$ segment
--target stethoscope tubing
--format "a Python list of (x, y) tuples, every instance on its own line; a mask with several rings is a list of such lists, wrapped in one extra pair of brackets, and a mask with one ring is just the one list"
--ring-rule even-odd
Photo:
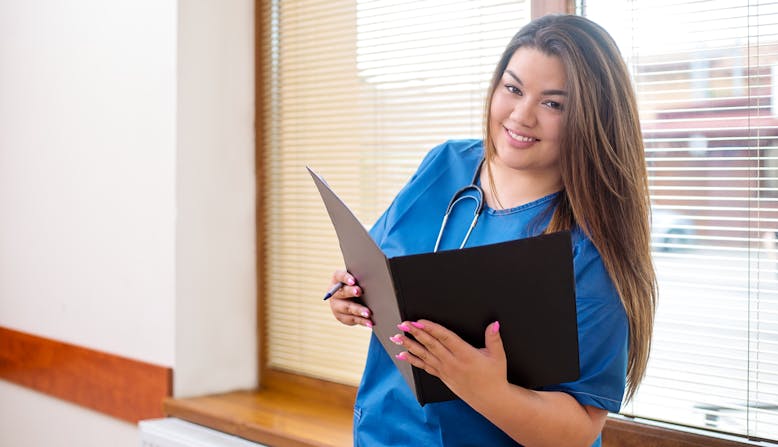
[[(484, 206), (484, 194), (482, 188), (477, 184), (483, 160), (481, 160), (478, 165), (470, 184), (465, 186), (454, 193), (449, 203), (443, 218), (436, 241), (433, 252), (437, 252), (450, 215), (455, 207), (460, 201), (470, 199), (474, 200), (476, 204), (472, 221), (459, 247), (460, 249), (464, 247), (477, 223)], [(463, 195), (470, 190), (475, 191), (476, 195)]]

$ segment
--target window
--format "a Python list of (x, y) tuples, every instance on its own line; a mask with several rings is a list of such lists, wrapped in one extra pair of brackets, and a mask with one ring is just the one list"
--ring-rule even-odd
[(343, 264), (334, 231), (304, 165), (309, 165), (322, 174), (366, 226), (371, 226), (413, 172), (425, 153), (435, 145), (452, 138), (479, 138), (482, 134), (484, 97), (493, 69), (510, 37), (529, 20), (528, 1), (376, 1), (370, 0), (285, 2), (274, 0), (263, 4), (269, 10), (271, 39), (263, 39), (265, 108), (263, 177), (264, 235), (267, 257), (264, 276), (268, 367), (353, 385), (358, 383), (366, 353), (369, 330), (345, 327), (336, 322), (320, 300), (334, 269)]
[[(627, 1), (579, 0), (577, 11), (603, 25), (615, 37), (631, 69), (641, 109), (653, 203), (653, 240), (660, 291), (654, 343), (648, 374), (635, 400), (622, 408), (625, 415), (757, 438), (778, 439), (778, 146), (778, 3), (765, 0), (633, 0)], [(484, 95), (492, 69), (509, 38), (530, 18), (529, 1), (451, 1), (305, 0), (290, 2), (268, 0), (260, 3), (269, 18), (268, 36), (261, 37), (263, 86), (262, 239), (266, 248), (263, 268), (265, 357), (268, 367), (351, 385), (358, 384), (370, 331), (340, 326), (318, 301), (335, 267), (342, 265), (336, 237), (305, 168), (306, 163), (321, 173), (367, 227), (373, 223), (431, 147), (449, 138), (480, 138)]]
[(659, 278), (659, 302), (653, 349), (647, 376), (634, 402), (621, 411), (625, 414), (758, 438), (778, 440), (778, 187), (778, 89), (778, 3), (764, 0), (715, 0), (701, 1), (637, 0), (621, 2), (586, 0), (580, 6), (581, 12), (607, 28), (616, 39), (632, 71), (640, 105), (653, 203), (654, 260)]

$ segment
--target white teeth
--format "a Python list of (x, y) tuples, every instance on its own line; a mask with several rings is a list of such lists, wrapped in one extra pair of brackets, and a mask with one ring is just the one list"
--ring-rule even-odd
[(517, 140), (524, 142), (528, 142), (537, 141), (535, 138), (523, 136), (515, 133), (509, 129), (505, 128), (511, 137)]

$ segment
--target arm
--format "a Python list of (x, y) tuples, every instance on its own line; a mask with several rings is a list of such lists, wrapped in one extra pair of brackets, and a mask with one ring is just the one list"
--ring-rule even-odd
[(507, 387), (502, 393), (475, 399), (468, 402), (471, 406), (514, 439), (528, 447), (541, 446), (591, 446), (601, 431), (607, 417), (607, 411), (596, 407), (580, 405), (572, 396), (563, 392), (537, 392), (506, 383)]
[(528, 447), (559, 446), (591, 446), (603, 427), (607, 414), (606, 410), (580, 404), (571, 396), (563, 392), (533, 391), (508, 383), (506, 360), (497, 322), (493, 323), (486, 329), (486, 348), (476, 349), (444, 327), (426, 320), (415, 322), (405, 322), (397, 327), (413, 335), (417, 342), (398, 333), (391, 340), (407, 348), (407, 353), (402, 353), (397, 357), (438, 377), (455, 393), (477, 411), (518, 442)]

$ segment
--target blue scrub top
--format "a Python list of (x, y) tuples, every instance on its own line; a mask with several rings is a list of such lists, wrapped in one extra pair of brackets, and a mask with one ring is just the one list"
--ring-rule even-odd
[[(516, 442), (461, 400), (420, 405), (385, 350), (373, 334), (370, 344), (367, 361), (354, 408), (354, 445), (360, 447), (395, 446), (518, 446)], [(597, 250), (579, 228), (572, 231), (574, 256), (580, 365), (581, 374), (579, 380), (543, 388), (568, 393), (581, 403), (615, 412), (619, 411), (625, 386), (628, 342), (628, 324), (624, 309)], [(415, 174), (372, 228), (370, 234), (388, 257), (433, 251), (443, 215), (453, 194), (471, 181), (483, 154), (482, 140), (456, 140), (446, 142), (429, 152)], [(475, 246), (533, 236), (541, 233), (549, 221), (558, 192), (512, 209), (494, 210), (486, 206), (466, 246)], [(461, 201), (454, 210), (444, 231), (440, 250), (458, 248), (472, 220), (474, 201)], [(593, 446), (600, 446), (599, 437)], [(517, 298), (521, 294), (517, 284)]]

